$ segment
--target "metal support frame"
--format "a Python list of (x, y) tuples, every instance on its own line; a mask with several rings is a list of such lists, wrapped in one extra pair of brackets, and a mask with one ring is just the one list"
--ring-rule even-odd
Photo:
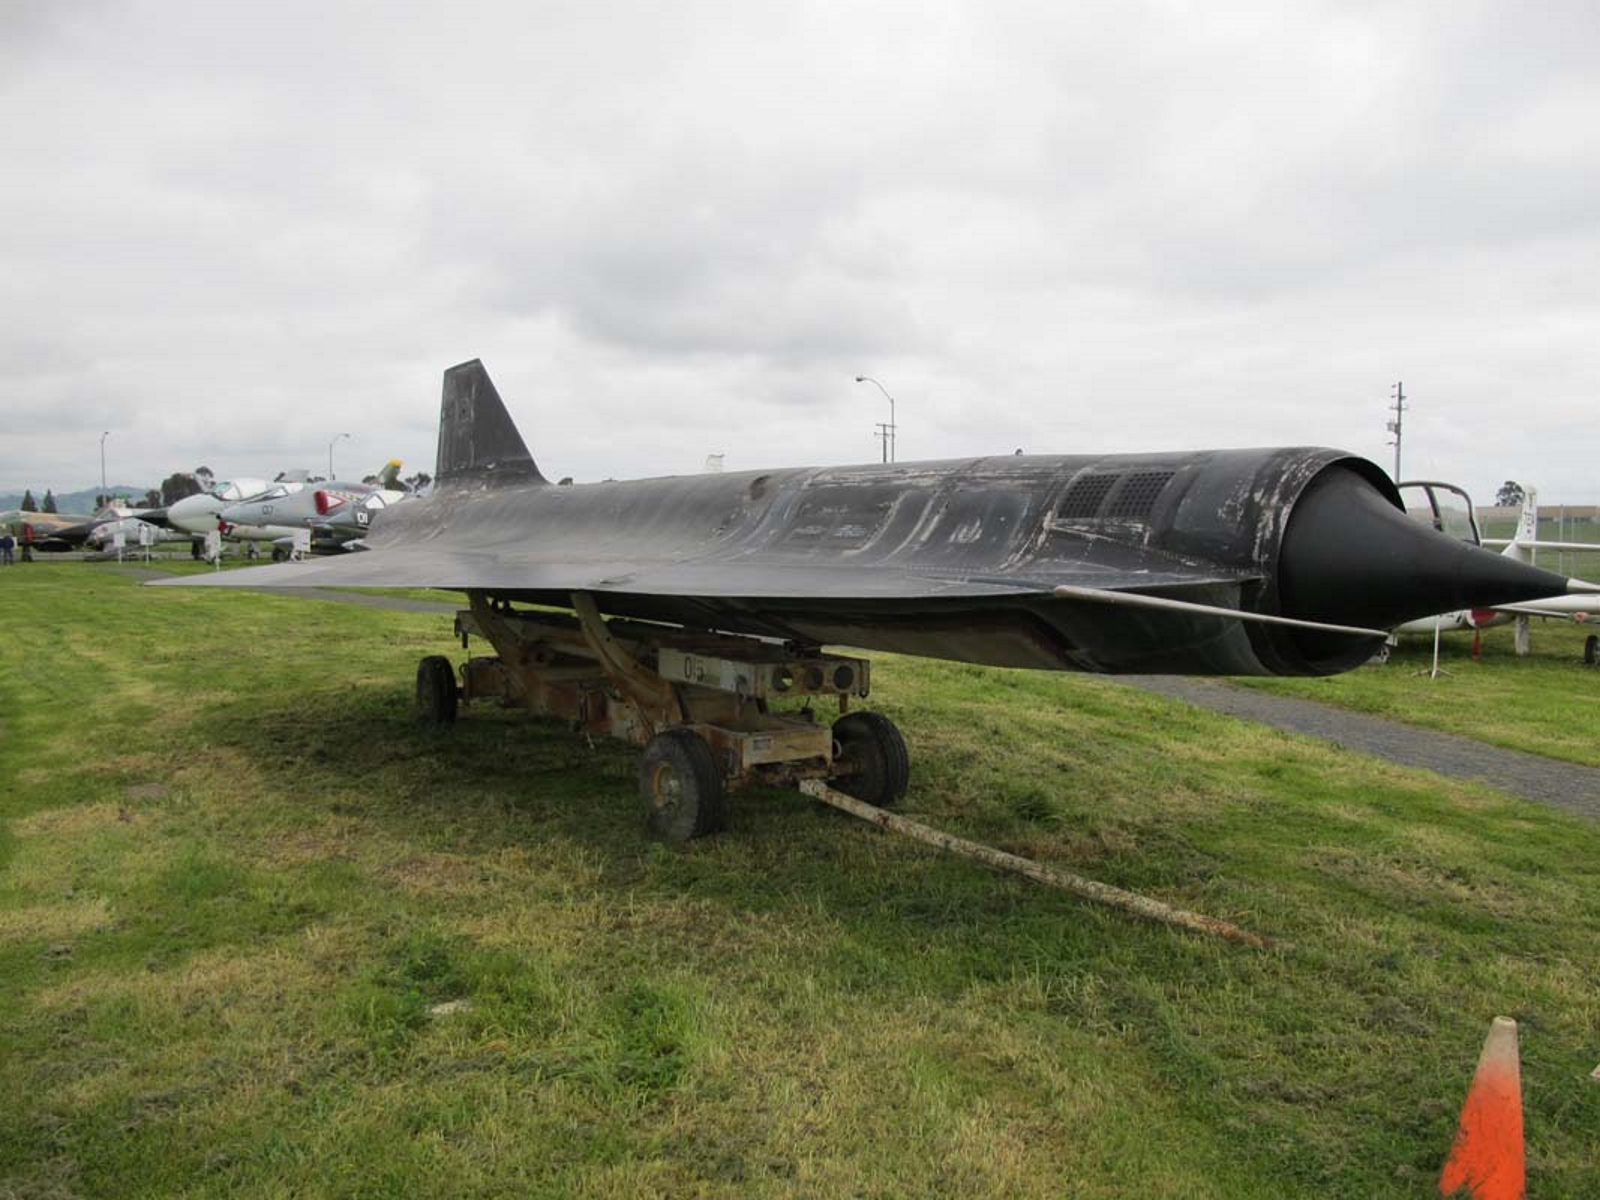
[[(466, 647), (473, 633), (488, 639), (497, 655), (471, 658), (460, 668), (461, 698), (466, 703), (491, 699), (541, 716), (567, 720), (581, 731), (642, 745), (673, 726), (691, 729), (709, 743), (730, 788), (756, 781), (777, 784), (836, 775), (831, 729), (817, 721), (810, 702), (817, 697), (833, 697), (845, 712), (852, 697), (866, 697), (871, 682), (869, 661), (745, 637), (707, 633), (603, 617), (592, 595), (570, 594), (574, 615), (515, 609), (483, 592), (469, 592), (470, 608), (457, 614), (456, 629)], [(773, 712), (769, 700), (794, 697), (807, 701), (799, 711)]]

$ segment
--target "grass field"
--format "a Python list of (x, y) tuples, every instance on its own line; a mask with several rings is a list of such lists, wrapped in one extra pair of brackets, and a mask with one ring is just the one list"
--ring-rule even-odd
[(738, 796), (729, 833), (679, 851), (640, 838), (632, 752), (497, 711), (471, 711), (451, 733), (425, 734), (408, 715), (416, 659), (451, 650), (448, 619), (251, 594), (140, 588), (113, 568), (59, 563), (0, 572), (0, 1181), (0, 1196), (566, 1196), (1429, 1197), (1489, 1018), (1500, 1012), (1521, 1020), (1531, 1196), (1600, 1196), (1600, 1086), (1587, 1077), (1600, 1057), (1600, 828), (1543, 808), (1229, 720), (1100, 680), (878, 657), (874, 701), (906, 730), (915, 766), (907, 809), (937, 826), (1244, 924), (1289, 944), (1264, 954), (1151, 927), (885, 836), (784, 792)]

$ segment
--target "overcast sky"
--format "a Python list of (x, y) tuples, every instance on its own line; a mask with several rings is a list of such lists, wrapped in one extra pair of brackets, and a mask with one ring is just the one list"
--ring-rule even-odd
[(1545, 502), (1600, 502), (1600, 12), (1591, 1), (1528, 4), (834, 3), (216, 4), (0, 0), (0, 216), (0, 490), (97, 484), (102, 430), (111, 481), (144, 484), (203, 463), (225, 476), (321, 466), (337, 433), (339, 475), (364, 474), (389, 457), (432, 471), (441, 371), (482, 357), (546, 475), (588, 479), (693, 472), (718, 451), (730, 469), (875, 460), (887, 402), (854, 375), (874, 375), (897, 397), (900, 459), (1301, 443), (1338, 445), (1393, 467), (1384, 426), (1397, 379), (1409, 398), (1403, 473), (1460, 481), (1483, 503), (1507, 477), (1538, 486)]

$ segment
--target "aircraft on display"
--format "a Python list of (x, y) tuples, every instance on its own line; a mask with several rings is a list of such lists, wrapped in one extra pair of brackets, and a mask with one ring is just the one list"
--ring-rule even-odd
[(188, 497), (169, 507), (167, 515), (170, 524), (200, 539), (212, 532), (221, 532), (225, 539), (244, 543), (253, 558), (258, 544), (292, 538), (296, 527), (292, 525), (243, 524), (235, 526), (222, 519), (221, 514), (230, 506), (247, 501), (296, 495), (312, 483), (310, 472), (302, 468), (282, 472), (271, 481), (245, 477), (218, 483), (204, 493)]
[(0, 529), (12, 531), (21, 545), (39, 549), (45, 541), (61, 531), (70, 529), (91, 519), (85, 515), (51, 513), (14, 509), (0, 512)]
[[(1375, 464), (1333, 449), (1305, 447), (1069, 456), (1010, 455), (941, 461), (772, 469), (556, 487), (540, 471), (482, 365), (476, 359), (445, 371), (434, 492), (381, 513), (361, 554), (213, 576), (164, 580), (157, 586), (442, 588), (466, 593), (456, 632), (486, 638), (497, 653), (462, 663), (431, 655), (417, 667), (417, 703), (426, 721), (451, 722), (460, 702), (493, 699), (644, 746), (638, 780), (652, 831), (677, 841), (722, 827), (727, 789), (750, 782), (828, 784), (873, 804), (893, 803), (906, 789), (910, 761), (901, 735), (883, 715), (850, 707), (869, 694), (870, 661), (823, 648), (848, 646), (1013, 668), (1205, 675), (1323, 675), (1365, 663), (1394, 626), (1434, 612), (1527, 601), (1568, 591), (1566, 578), (1466, 544), (1407, 517), (1396, 487)], [(836, 699), (841, 715), (830, 727), (815, 718), (816, 699)]]
[(127, 516), (118, 519), (104, 521), (93, 526), (85, 537), (82, 545), (103, 551), (111, 549), (115, 546), (117, 535), (122, 535), (124, 550), (133, 550), (168, 542), (192, 542), (191, 535), (168, 527), (163, 524), (143, 519), (139, 516)]
[(196, 536), (203, 536), (218, 529), (218, 515), (228, 505), (267, 490), (268, 481), (252, 478), (219, 481), (205, 491), (187, 497), (167, 507), (167, 520), (172, 527)]
[(36, 537), (41, 537), (49, 533), (89, 520), (88, 515), (64, 514), (12, 509), (0, 513), (0, 526), (18, 530), (22, 524), (29, 524), (33, 526)]
[(235, 505), (257, 503), (270, 505), (300, 493), (312, 484), (310, 472), (304, 469), (296, 469), (281, 473), (256, 493), (246, 495), (222, 508), (217, 515), (217, 527), (228, 540), (242, 541), (249, 545), (252, 557), (256, 552), (256, 544), (276, 542), (294, 537), (295, 527), (288, 523), (246, 522), (241, 524), (228, 520), (224, 514)]
[[(113, 503), (104, 506), (89, 517), (69, 517), (64, 524), (58, 522), (54, 527), (41, 534), (35, 525), (34, 549), (49, 552), (64, 552), (99, 544), (97, 531), (108, 525), (131, 519), (149, 520), (154, 524), (160, 524), (164, 518), (165, 509), (139, 509), (123, 504)], [(27, 514), (36, 518), (45, 514)]]
[[(218, 515), (225, 506), (249, 495), (263, 491), (269, 486), (266, 480), (246, 477), (216, 482), (206, 490), (184, 498), (167, 507), (166, 518), (169, 526), (190, 536), (193, 553), (197, 559), (205, 553), (205, 539), (209, 534), (219, 531)], [(251, 542), (250, 547), (253, 556), (255, 546)]]
[(359, 493), (343, 494), (319, 490), (316, 501), (319, 518), (309, 524), (315, 535), (346, 549), (365, 538), (378, 515), (392, 505), (409, 498), (413, 493), (392, 489), (380, 489), (364, 495)]
[(295, 529), (311, 530), (313, 551), (331, 551), (364, 538), (375, 515), (410, 494), (399, 481), (400, 460), (390, 460), (378, 471), (376, 483), (332, 481), (307, 483), (293, 489), (282, 483), (223, 507), (217, 517), (233, 536), (262, 536), (251, 531), (273, 531), (274, 559), (285, 557)]
[[(1446, 535), (1474, 547), (1502, 546), (1502, 555), (1513, 561), (1532, 564), (1537, 551), (1600, 553), (1600, 543), (1590, 543), (1540, 540), (1538, 534), (1537, 492), (1529, 488), (1524, 493), (1517, 529), (1510, 539), (1483, 539), (1469, 494), (1456, 485), (1434, 481), (1408, 481), (1397, 485), (1406, 501), (1408, 513)], [(1433, 635), (1438, 631), (1480, 630), (1520, 620), (1517, 653), (1528, 654), (1526, 619), (1533, 616), (1572, 620), (1582, 624), (1600, 611), (1600, 585), (1577, 583), (1571, 593), (1509, 603), (1454, 610), (1402, 623), (1393, 630), (1396, 635)]]

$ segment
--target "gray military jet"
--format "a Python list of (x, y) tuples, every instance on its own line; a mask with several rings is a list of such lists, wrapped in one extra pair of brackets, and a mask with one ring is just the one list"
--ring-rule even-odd
[(268, 487), (266, 480), (249, 478), (219, 481), (206, 491), (182, 499), (167, 507), (167, 520), (172, 527), (201, 537), (218, 529), (218, 518), (223, 509), (250, 496), (266, 491)]
[(285, 558), (294, 530), (311, 530), (313, 550), (331, 551), (365, 537), (375, 514), (405, 498), (409, 493), (399, 481), (400, 460), (390, 460), (377, 472), (377, 482), (319, 481), (294, 485), (283, 482), (223, 507), (217, 516), (232, 536), (251, 536), (260, 530), (270, 531), (275, 559)]
[[(1025, 456), (781, 469), (553, 487), (541, 473), (482, 365), (476, 359), (445, 372), (434, 494), (383, 513), (360, 555), (250, 573), (163, 581), (171, 585), (433, 587), (466, 593), (456, 631), (485, 638), (497, 652), (460, 665), (436, 655), (419, 664), (416, 696), (426, 720), (452, 721), (459, 702), (492, 699), (644, 745), (639, 779), (652, 831), (674, 840), (710, 833), (724, 822), (726, 789), (757, 779), (781, 784), (819, 778), (872, 803), (891, 803), (905, 791), (909, 762), (901, 734), (881, 715), (851, 708), (869, 692), (870, 662), (823, 649), (843, 645), (1016, 668), (1208, 675), (1320, 675), (1365, 663), (1395, 624), (1427, 614), (1565, 593), (1567, 579), (1463, 544), (1407, 518), (1394, 485), (1374, 463), (1335, 450), (1303, 447), (1083, 456)], [(818, 698), (835, 699), (842, 715), (829, 728), (814, 717)]]

